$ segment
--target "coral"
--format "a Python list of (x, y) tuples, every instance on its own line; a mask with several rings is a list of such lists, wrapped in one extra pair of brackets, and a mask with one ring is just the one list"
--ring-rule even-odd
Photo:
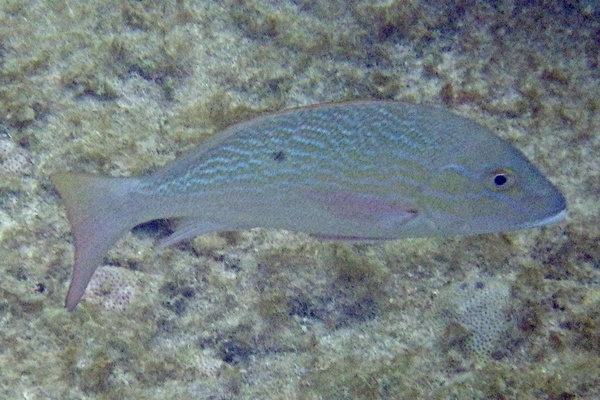
[(474, 357), (487, 357), (502, 344), (511, 323), (509, 311), (510, 297), (510, 287), (506, 282), (491, 278), (476, 278), (453, 284), (449, 286), (436, 298), (434, 308), (445, 329), (440, 339), (444, 348), (456, 348)]
[(98, 268), (95, 272), (84, 295), (83, 299), (88, 303), (98, 306), (110, 311), (122, 311), (132, 304), (143, 288), (143, 283), (138, 273), (123, 268), (104, 266)]
[(14, 174), (26, 174), (31, 172), (31, 161), (28, 152), (23, 148), (18, 146), (9, 139), (5, 138), (0, 138), (0, 172), (4, 172)]

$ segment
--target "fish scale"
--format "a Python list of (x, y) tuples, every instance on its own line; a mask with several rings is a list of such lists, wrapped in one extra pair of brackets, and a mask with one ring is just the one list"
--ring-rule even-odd
[(561, 220), (567, 211), (564, 197), (518, 150), (480, 125), (439, 108), (396, 102), (363, 101), (359, 102), (317, 105), (269, 114), (227, 128), (187, 154), (149, 175), (117, 178), (71, 173), (56, 174), (51, 177), (65, 204), (75, 243), (75, 266), (65, 305), (70, 311), (77, 305), (94, 271), (120, 236), (138, 224), (155, 219), (170, 218), (177, 220), (176, 229), (161, 245), (169, 245), (202, 233), (258, 227), (304, 231), (321, 238), (339, 240), (373, 240), (498, 232), (534, 227)]
[[(279, 175), (289, 180), (295, 174), (304, 173), (309, 170), (319, 167), (328, 173), (364, 170), (370, 172), (374, 169), (375, 163), (366, 161), (364, 155), (375, 157), (377, 148), (381, 148), (381, 144), (376, 142), (372, 137), (363, 136), (364, 140), (360, 143), (348, 134), (348, 129), (340, 129), (336, 130), (330, 125), (327, 129), (308, 125), (301, 125), (301, 131), (313, 135), (320, 135), (325, 140), (317, 140), (311, 137), (301, 136), (296, 135), (293, 128), (284, 126), (274, 132), (264, 131), (258, 132), (252, 131), (247, 134), (258, 134), (264, 136), (263, 141), (256, 147), (256, 142), (251, 138), (239, 138), (233, 143), (224, 147), (217, 157), (212, 158), (198, 165), (194, 170), (201, 181), (201, 185), (210, 185), (210, 179), (215, 179), (215, 183), (220, 183), (227, 179), (232, 179), (238, 182), (248, 178), (253, 185), (257, 182), (256, 169), (252, 170), (250, 174), (245, 173), (251, 168), (264, 167), (264, 173), (260, 177), (272, 179)], [(279, 148), (285, 148), (290, 159), (295, 161), (293, 166), (281, 166), (276, 169), (270, 167), (271, 160), (264, 160), (265, 150), (265, 144), (270, 140)], [(350, 165), (353, 159), (342, 152), (336, 157), (316, 151), (328, 147), (336, 149), (349, 149), (356, 145), (367, 146), (360, 154), (364, 156), (358, 160), (354, 160), (354, 165)], [(191, 171), (182, 180), (186, 182), (190, 179), (195, 179)], [(345, 179), (344, 175), (332, 176), (333, 180)], [(274, 136), (282, 132), (286, 133), (286, 137)], [(170, 181), (170, 184), (177, 185), (177, 182)], [(178, 190), (175, 186), (168, 190)], [(228, 152), (233, 153), (226, 157)], [(230, 173), (232, 176), (223, 176)]]

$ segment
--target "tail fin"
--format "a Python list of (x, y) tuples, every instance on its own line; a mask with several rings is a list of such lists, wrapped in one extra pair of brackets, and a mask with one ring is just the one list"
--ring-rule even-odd
[(73, 173), (61, 173), (50, 177), (64, 202), (74, 238), (75, 250), (75, 264), (65, 303), (66, 308), (70, 311), (74, 309), (80, 300), (94, 272), (108, 251), (123, 234), (141, 222), (136, 216), (140, 214), (131, 198), (130, 189), (137, 183), (137, 178), (115, 178)]

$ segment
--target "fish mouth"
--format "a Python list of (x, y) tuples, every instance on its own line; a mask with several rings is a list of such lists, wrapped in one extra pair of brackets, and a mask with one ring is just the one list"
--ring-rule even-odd
[(560, 211), (556, 214), (533, 222), (527, 225), (525, 228), (544, 226), (543, 225), (553, 224), (557, 223), (561, 221), (566, 217), (567, 213), (567, 209), (565, 208)]
[(565, 208), (561, 210), (558, 213), (545, 218), (538, 221), (534, 222), (533, 226), (538, 226), (542, 225), (555, 224), (558, 222), (562, 221), (567, 215), (567, 209)]
[(533, 198), (531, 203), (534, 208), (537, 204), (541, 204), (541, 208), (545, 208), (546, 212), (538, 216), (539, 219), (537, 219), (525, 224), (525, 228), (530, 228), (559, 223), (565, 218), (568, 212), (567, 201), (560, 191), (553, 186), (550, 186), (550, 190), (540, 191), (543, 195), (537, 198)]

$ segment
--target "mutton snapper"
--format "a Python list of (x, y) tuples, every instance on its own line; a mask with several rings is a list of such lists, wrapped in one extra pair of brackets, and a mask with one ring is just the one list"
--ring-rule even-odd
[(370, 240), (497, 232), (534, 227), (562, 220), (566, 212), (566, 201), (560, 192), (514, 147), (478, 124), (439, 108), (398, 102), (361, 101), (346, 103), (317, 105), (273, 113), (231, 126), (190, 152), (159, 170), (146, 176), (116, 178), (73, 173), (58, 173), (51, 178), (65, 204), (75, 242), (75, 265), (65, 307), (72, 311), (82, 296), (96, 268), (120, 236), (137, 225), (154, 219), (173, 218), (179, 221), (173, 234), (161, 243), (165, 246), (208, 232), (264, 227), (308, 232), (318, 237), (339, 240)]

